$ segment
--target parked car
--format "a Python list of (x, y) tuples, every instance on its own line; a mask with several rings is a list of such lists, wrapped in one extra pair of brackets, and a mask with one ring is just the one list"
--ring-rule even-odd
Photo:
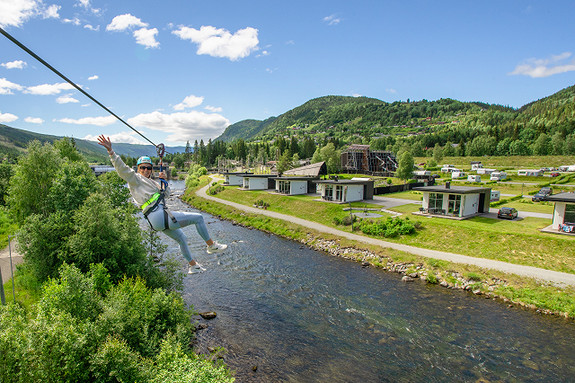
[(556, 177), (560, 176), (560, 173), (556, 172), (552, 172), (550, 175), (552, 176), (550, 177)]
[(498, 212), (497, 217), (500, 218), (504, 218), (513, 220), (514, 219), (518, 217), (518, 212), (515, 208), (509, 207), (501, 207)]
[(538, 192), (532, 197), (532, 201), (537, 202), (543, 201), (547, 198), (546, 197), (552, 194), (552, 189), (549, 187), (544, 187), (542, 188), (541, 188), (539, 192)]

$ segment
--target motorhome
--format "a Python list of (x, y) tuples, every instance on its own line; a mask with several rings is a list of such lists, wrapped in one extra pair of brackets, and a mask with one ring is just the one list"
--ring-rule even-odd
[(467, 180), (469, 182), (481, 182), (481, 176), (479, 175), (468, 175)]
[(521, 169), (523, 170), (518, 170), (517, 175), (520, 176), (527, 176), (538, 177), (543, 176), (544, 172), (543, 170), (529, 169)]
[(507, 173), (505, 172), (492, 172), (491, 175), (490, 180), (493, 181), (498, 181), (505, 180), (507, 177)]
[(456, 179), (463, 178), (466, 176), (466, 173), (461, 171), (451, 172), (452, 178), (452, 179)]

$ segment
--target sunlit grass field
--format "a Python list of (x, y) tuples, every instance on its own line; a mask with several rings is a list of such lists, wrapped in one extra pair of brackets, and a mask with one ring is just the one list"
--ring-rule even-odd
[[(438, 218), (428, 218), (410, 214), (418, 210), (419, 206), (415, 204), (407, 204), (391, 209), (412, 220), (421, 221), (423, 228), (416, 235), (384, 240), (419, 247), (491, 259), (571, 273), (575, 273), (575, 238), (539, 232), (552, 223), (550, 219), (532, 218), (511, 221), (480, 217), (460, 221)], [(269, 210), (309, 220), (350, 232), (351, 226), (339, 226), (334, 223), (334, 217), (341, 219), (350, 213), (344, 210), (349, 204), (336, 204), (319, 201), (317, 196), (289, 196), (270, 193), (266, 191), (246, 191), (233, 187), (226, 187), (224, 191), (217, 194), (216, 197), (247, 205), (253, 205), (255, 201), (262, 200), (269, 203)], [(509, 204), (509, 206), (516, 204), (532, 209), (528, 211), (552, 212), (552, 205), (539, 205), (517, 201)], [(385, 196), (415, 200), (422, 198), (415, 192), (403, 192)], [(351, 203), (352, 207), (358, 208), (382, 206), (363, 203)], [(381, 211), (383, 217), (390, 216)]]

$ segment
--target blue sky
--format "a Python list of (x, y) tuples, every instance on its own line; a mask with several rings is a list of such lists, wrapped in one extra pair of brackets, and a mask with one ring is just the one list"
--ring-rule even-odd
[[(156, 143), (177, 144), (217, 138), (228, 125), (244, 119), (263, 119), (281, 114), (313, 98), (328, 95), (368, 96), (387, 101), (451, 98), (463, 101), (479, 101), (518, 107), (575, 84), (575, 0), (486, 0), (482, 1), (376, 0), (240, 1), (150, 0), (0, 0), (0, 26)], [(0, 34), (0, 123), (34, 132), (91, 139), (102, 133), (116, 142), (144, 143), (142, 139)]]

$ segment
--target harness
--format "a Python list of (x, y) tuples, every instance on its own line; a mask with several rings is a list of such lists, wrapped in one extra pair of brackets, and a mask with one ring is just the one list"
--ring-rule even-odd
[[(164, 230), (169, 229), (169, 223), (168, 219), (171, 219), (173, 223), (177, 223), (176, 219), (173, 215), (167, 208), (165, 201), (165, 197), (166, 187), (168, 183), (165, 179), (160, 179), (160, 191), (153, 194), (152, 197), (141, 206), (144, 216), (148, 221), (152, 228), (152, 225), (148, 218), (149, 214), (157, 209), (158, 205), (161, 204), (163, 209), (164, 217)], [(157, 153), (160, 158), (160, 172), (164, 171), (163, 170), (163, 157), (165, 153), (165, 149), (164, 144), (160, 144), (156, 146)], [(151, 205), (151, 206), (148, 210), (147, 208)]]

